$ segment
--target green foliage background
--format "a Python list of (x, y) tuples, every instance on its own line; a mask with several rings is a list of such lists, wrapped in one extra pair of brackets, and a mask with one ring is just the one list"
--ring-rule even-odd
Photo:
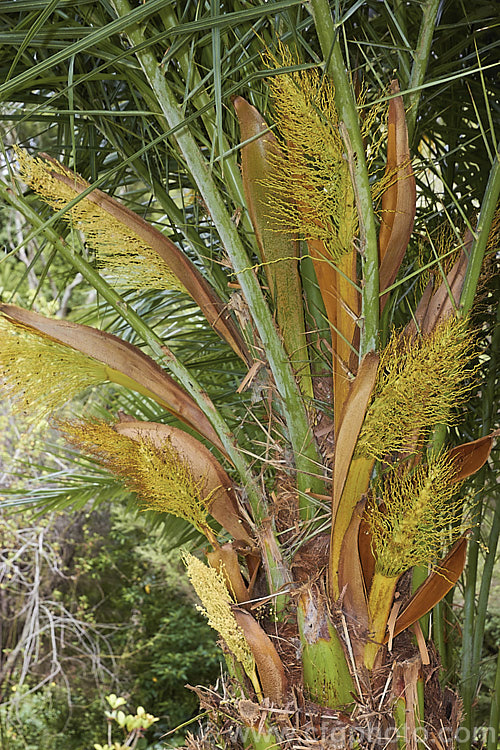
[[(219, 672), (220, 653), (213, 633), (195, 609), (192, 595), (185, 583), (178, 554), (167, 551), (164, 539), (140, 518), (135, 518), (116, 505), (106, 509), (54, 514), (40, 518), (32, 512), (3, 514), (2, 542), (5, 550), (14, 552), (22, 527), (45, 528), (44, 544), (59, 556), (59, 578), (45, 566), (40, 566), (41, 587), (45, 594), (41, 602), (57, 618), (60, 606), (72, 613), (79, 623), (79, 629), (67, 628), (58, 655), (62, 672), (43, 686), (44, 675), (50, 674), (51, 646), (49, 632), (42, 638), (40, 650), (23, 685), (18, 685), (19, 667), (15, 669), (3, 689), (4, 698), (12, 698), (13, 705), (0, 708), (0, 725), (6, 747), (16, 750), (26, 747), (43, 750), (64, 745), (67, 750), (92, 748), (94, 742), (103, 742), (107, 734), (103, 696), (111, 691), (126, 697), (130, 707), (152, 707), (160, 719), (147, 734), (150, 742), (197, 714), (197, 699), (184, 685), (215, 682)], [(20, 604), (20, 597), (4, 583), (1, 588), (4, 615)], [(82, 651), (82, 629), (89, 648), (89, 654)], [(102, 668), (92, 664), (92, 650)], [(22, 615), (16, 625), (22, 625)]]

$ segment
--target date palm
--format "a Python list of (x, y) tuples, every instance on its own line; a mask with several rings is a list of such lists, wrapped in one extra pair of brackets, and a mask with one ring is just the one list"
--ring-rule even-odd
[[(125, 0), (62, 11), (52, 7), (21, 8), (20, 33), (10, 8), (5, 8), (11, 42), (23, 37), (0, 91), (11, 104), (7, 116), (51, 155), (16, 149), (1, 189), (5, 200), (31, 223), (34, 235), (86, 279), (104, 301), (103, 318), (113, 331), (38, 314), (7, 301), (0, 306), (1, 374), (13, 404), (40, 419), (86, 389), (113, 382), (105, 418), (75, 404), (75, 415), (55, 418), (67, 441), (108, 468), (147, 508), (175, 515), (194, 527), (208, 546), (198, 555), (185, 554), (186, 568), (210, 623), (219, 633), (229, 672), (223, 693), (196, 688), (212, 722), (206, 738), (188, 738), (189, 746), (318, 747), (354, 741), (364, 748), (382, 736), (401, 746), (417, 747), (421, 733), (430, 748), (452, 747), (460, 716), (459, 701), (439, 685), (427, 614), (441, 603), (461, 576), (474, 517), (466, 481), (488, 461), (495, 434), (491, 420), (452, 447), (449, 428), (460, 434), (458, 414), (484, 374), (484, 352), (497, 299), (483, 273), (481, 310), (473, 309), (482, 269), (494, 267), (500, 179), (483, 68), (489, 64), (478, 54), (476, 86), (471, 95), (485, 144), (456, 142), (459, 156), (477, 167), (489, 161), (487, 184), (474, 184), (480, 205), (476, 218), (464, 204), (472, 187), (455, 175), (440, 123), (450, 124), (455, 112), (437, 108), (424, 83), (431, 52), (444, 64), (448, 52), (441, 36), (432, 48), (439, 4), (429, 0), (423, 8), (358, 3), (343, 15), (322, 0), (313, 0), (307, 10), (294, 1), (253, 6), (180, 7), (155, 0), (133, 7)], [(34, 123), (48, 117), (68, 140), (57, 150), (53, 132), (33, 134)], [(443, 206), (449, 229), (436, 216), (442, 184), (451, 191)], [(459, 85), (466, 73), (450, 63), (452, 85)], [(178, 310), (195, 309), (195, 323), (184, 324)], [(477, 11), (483, 25), (490, 6)], [(71, 27), (74, 42), (61, 43)]]

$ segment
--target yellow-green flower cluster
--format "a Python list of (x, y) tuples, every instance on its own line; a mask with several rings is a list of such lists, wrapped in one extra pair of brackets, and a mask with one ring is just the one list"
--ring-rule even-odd
[(60, 422), (57, 425), (67, 440), (88, 455), (94, 458), (114, 474), (123, 480), (128, 489), (136, 493), (146, 509), (169, 513), (187, 520), (203, 533), (211, 536), (207, 521), (207, 505), (210, 501), (210, 493), (204, 493), (204, 480), (196, 481), (188, 465), (179, 455), (167, 439), (159, 448), (146, 439), (138, 441), (116, 432), (111, 425), (103, 421), (77, 420)]
[(467, 321), (451, 316), (426, 336), (407, 337), (404, 332), (395, 334), (381, 356), (375, 389), (358, 442), (356, 451), (358, 455), (370, 456), (380, 460), (392, 452), (411, 452), (436, 424), (450, 424), (453, 419), (452, 410), (463, 403), (470, 391), (474, 370), (471, 363), (474, 354), (471, 334), (468, 330)]
[(255, 673), (255, 664), (253, 656), (242, 629), (237, 623), (231, 609), (231, 598), (223, 577), (221, 573), (215, 569), (207, 566), (191, 554), (185, 552), (184, 557), (188, 575), (203, 606), (198, 608), (208, 620), (209, 625), (219, 633), (234, 656), (242, 665), (248, 675)]
[(381, 503), (372, 502), (367, 517), (372, 535), (372, 543), (376, 559), (376, 571), (388, 578), (397, 576), (413, 566), (433, 562), (442, 554), (443, 548), (454, 542), (465, 530), (462, 522), (463, 502), (456, 494), (458, 485), (454, 481), (456, 467), (445, 452), (430, 458), (427, 464), (418, 466), (414, 469), (398, 467), (389, 471), (381, 481)]
[[(449, 224), (442, 224), (437, 229), (435, 233), (419, 243), (418, 264), (422, 269), (418, 277), (418, 286), (422, 294), (431, 279), (437, 279), (436, 288), (442, 280), (442, 276), (448, 274), (456, 261), (461, 249), (460, 245), (453, 230)], [(427, 267), (427, 265), (434, 260), (434, 265)]]
[[(334, 89), (327, 76), (323, 77), (315, 69), (278, 75), (269, 82), (273, 94), (280, 145), (272, 158), (274, 176), (265, 180), (273, 195), (273, 203), (269, 208), (273, 219), (287, 229), (301, 233), (305, 238), (322, 241), (334, 261), (352, 249), (352, 241), (357, 229), (357, 215), (348, 163), (344, 155), (346, 150), (340, 134), (337, 112), (334, 103)], [(283, 51), (283, 65), (292, 65), (292, 58)]]
[[(142, 289), (178, 289), (184, 292), (184, 287), (159, 255), (125, 224), (98, 204), (84, 197), (69, 209), (64, 218), (77, 229), (84, 233), (89, 246), (96, 250), (99, 264), (115, 284)], [(75, 181), (75, 175), (58, 163), (32, 157), (21, 149), (16, 149), (20, 175), (25, 182), (49, 205), (56, 210), (62, 209), (77, 197), (86, 184), (80, 180), (74, 190), (68, 182)], [(58, 179), (58, 174), (65, 178), (65, 181)]]
[(42, 334), (36, 333), (0, 314), (0, 379), (3, 390), (12, 401), (14, 410), (25, 414), (30, 421), (38, 420), (54, 411), (88, 387), (100, 384), (108, 380), (105, 366), (72, 348), (63, 345)]

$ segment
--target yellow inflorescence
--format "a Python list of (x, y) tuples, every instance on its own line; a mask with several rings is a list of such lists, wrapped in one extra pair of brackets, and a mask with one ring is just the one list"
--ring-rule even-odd
[(199, 607), (200, 611), (207, 617), (209, 625), (219, 633), (236, 659), (241, 663), (247, 674), (252, 674), (255, 669), (254, 658), (241, 628), (237, 623), (231, 610), (231, 599), (222, 574), (213, 568), (207, 566), (191, 554), (185, 552), (184, 557), (188, 575), (196, 592), (204, 607)]
[(146, 509), (169, 513), (185, 519), (206, 535), (208, 530), (207, 520), (207, 505), (210, 501), (210, 493), (204, 493), (204, 482), (195, 480), (188, 465), (181, 458), (167, 439), (161, 448), (144, 439), (137, 441), (116, 432), (111, 425), (104, 421), (77, 420), (60, 422), (58, 426), (67, 440), (87, 454), (92, 456), (114, 474), (121, 478), (129, 489), (137, 494)]
[[(82, 198), (65, 215), (66, 220), (84, 233), (89, 246), (96, 250), (99, 264), (117, 285), (130, 286), (140, 289), (177, 289), (184, 292), (184, 287), (159, 255), (128, 227), (104, 209), (87, 198)], [(57, 173), (73, 179), (72, 173), (61, 165), (30, 156), (23, 150), (16, 148), (20, 177), (54, 209), (60, 210), (77, 197), (80, 191), (57, 179), (52, 173)]]
[(440, 423), (449, 424), (453, 418), (451, 410), (463, 403), (470, 391), (471, 385), (470, 379), (474, 372), (471, 363), (473, 356), (472, 337), (467, 327), (467, 321), (453, 317), (436, 327), (431, 334), (410, 339), (403, 333), (395, 334), (382, 354), (375, 389), (357, 445), (357, 455), (371, 456), (382, 461), (389, 453), (412, 451), (416, 441), (427, 435), (433, 426)]
[[(322, 241), (335, 261), (352, 248), (352, 242), (357, 229), (357, 215), (348, 163), (345, 157), (346, 149), (339, 131), (338, 117), (334, 103), (334, 89), (327, 76), (322, 78), (316, 69), (278, 75), (269, 82), (273, 95), (279, 134), (279, 147), (273, 158), (274, 176), (265, 181), (273, 194), (273, 204), (269, 208), (273, 221), (301, 234), (306, 238)], [(289, 56), (282, 61), (285, 66), (293, 62)]]
[(28, 328), (14, 323), (4, 316), (0, 315), (0, 377), (3, 389), (11, 400), (15, 411), (24, 412), (31, 421), (37, 420), (56, 410), (86, 388), (106, 382), (108, 378), (104, 365), (72, 348), (56, 342), (40, 333), (35, 333)]
[[(461, 249), (461, 243), (457, 241), (456, 235), (449, 224), (442, 224), (437, 229), (434, 235), (426, 238), (420, 243), (418, 259), (418, 265), (423, 268), (418, 277), (418, 284), (422, 294), (430, 280), (436, 279), (438, 283), (433, 287), (437, 289), (443, 277), (448, 274), (459, 256)], [(434, 264), (426, 268), (426, 267), (432, 260)]]
[(463, 501), (456, 497), (457, 485), (453, 483), (456, 467), (446, 454), (442, 453), (429, 459), (428, 465), (419, 465), (415, 470), (398, 468), (390, 471), (382, 481), (381, 506), (373, 502), (366, 517), (371, 529), (377, 571), (387, 577), (396, 576), (414, 566), (432, 562), (442, 553), (443, 547), (452, 543), (465, 531), (462, 523)]

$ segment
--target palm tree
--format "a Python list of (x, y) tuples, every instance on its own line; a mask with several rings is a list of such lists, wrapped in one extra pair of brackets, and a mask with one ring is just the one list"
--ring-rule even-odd
[[(32, 156), (23, 148), (9, 155), (0, 189), (6, 202), (27, 220), (39, 244), (30, 266), (48, 279), (58, 256), (97, 292), (98, 308), (83, 322), (48, 317), (5, 301), (0, 308), (2, 378), (14, 403), (33, 417), (44, 417), (81, 392), (108, 382), (106, 409), (81, 411), (56, 423), (68, 441), (105, 466), (150, 509), (172, 514), (195, 527), (206, 546), (206, 563), (186, 551), (186, 567), (209, 621), (221, 637), (229, 674), (222, 693), (196, 688), (213, 721), (206, 738), (189, 738), (190, 748), (234, 742), (237, 747), (321, 747), (354, 741), (363, 748), (380, 741), (406, 746), (452, 747), (461, 718), (460, 701), (438, 678), (439, 659), (450, 661), (445, 611), (464, 567), (468, 536), (481, 537), (472, 507), (472, 476), (481, 469), (483, 486), (494, 438), (497, 290), (494, 285), (500, 178), (488, 77), (493, 53), (493, 3), (478, 4), (471, 19), (453, 4), (356, 3), (344, 11), (321, 0), (221, 5), (177, 5), (154, 0), (133, 7), (125, 0), (107, 4), (5, 4), (4, 83), (0, 86), (10, 139), (51, 153)], [(487, 592), (500, 518), (494, 520), (478, 610), (474, 610), (477, 544), (472, 555), (465, 593), (464, 744), (470, 746)], [(480, 385), (482, 418), (471, 408), (462, 429), (458, 414)], [(494, 748), (498, 734), (498, 703), (493, 702), (488, 749)]]

